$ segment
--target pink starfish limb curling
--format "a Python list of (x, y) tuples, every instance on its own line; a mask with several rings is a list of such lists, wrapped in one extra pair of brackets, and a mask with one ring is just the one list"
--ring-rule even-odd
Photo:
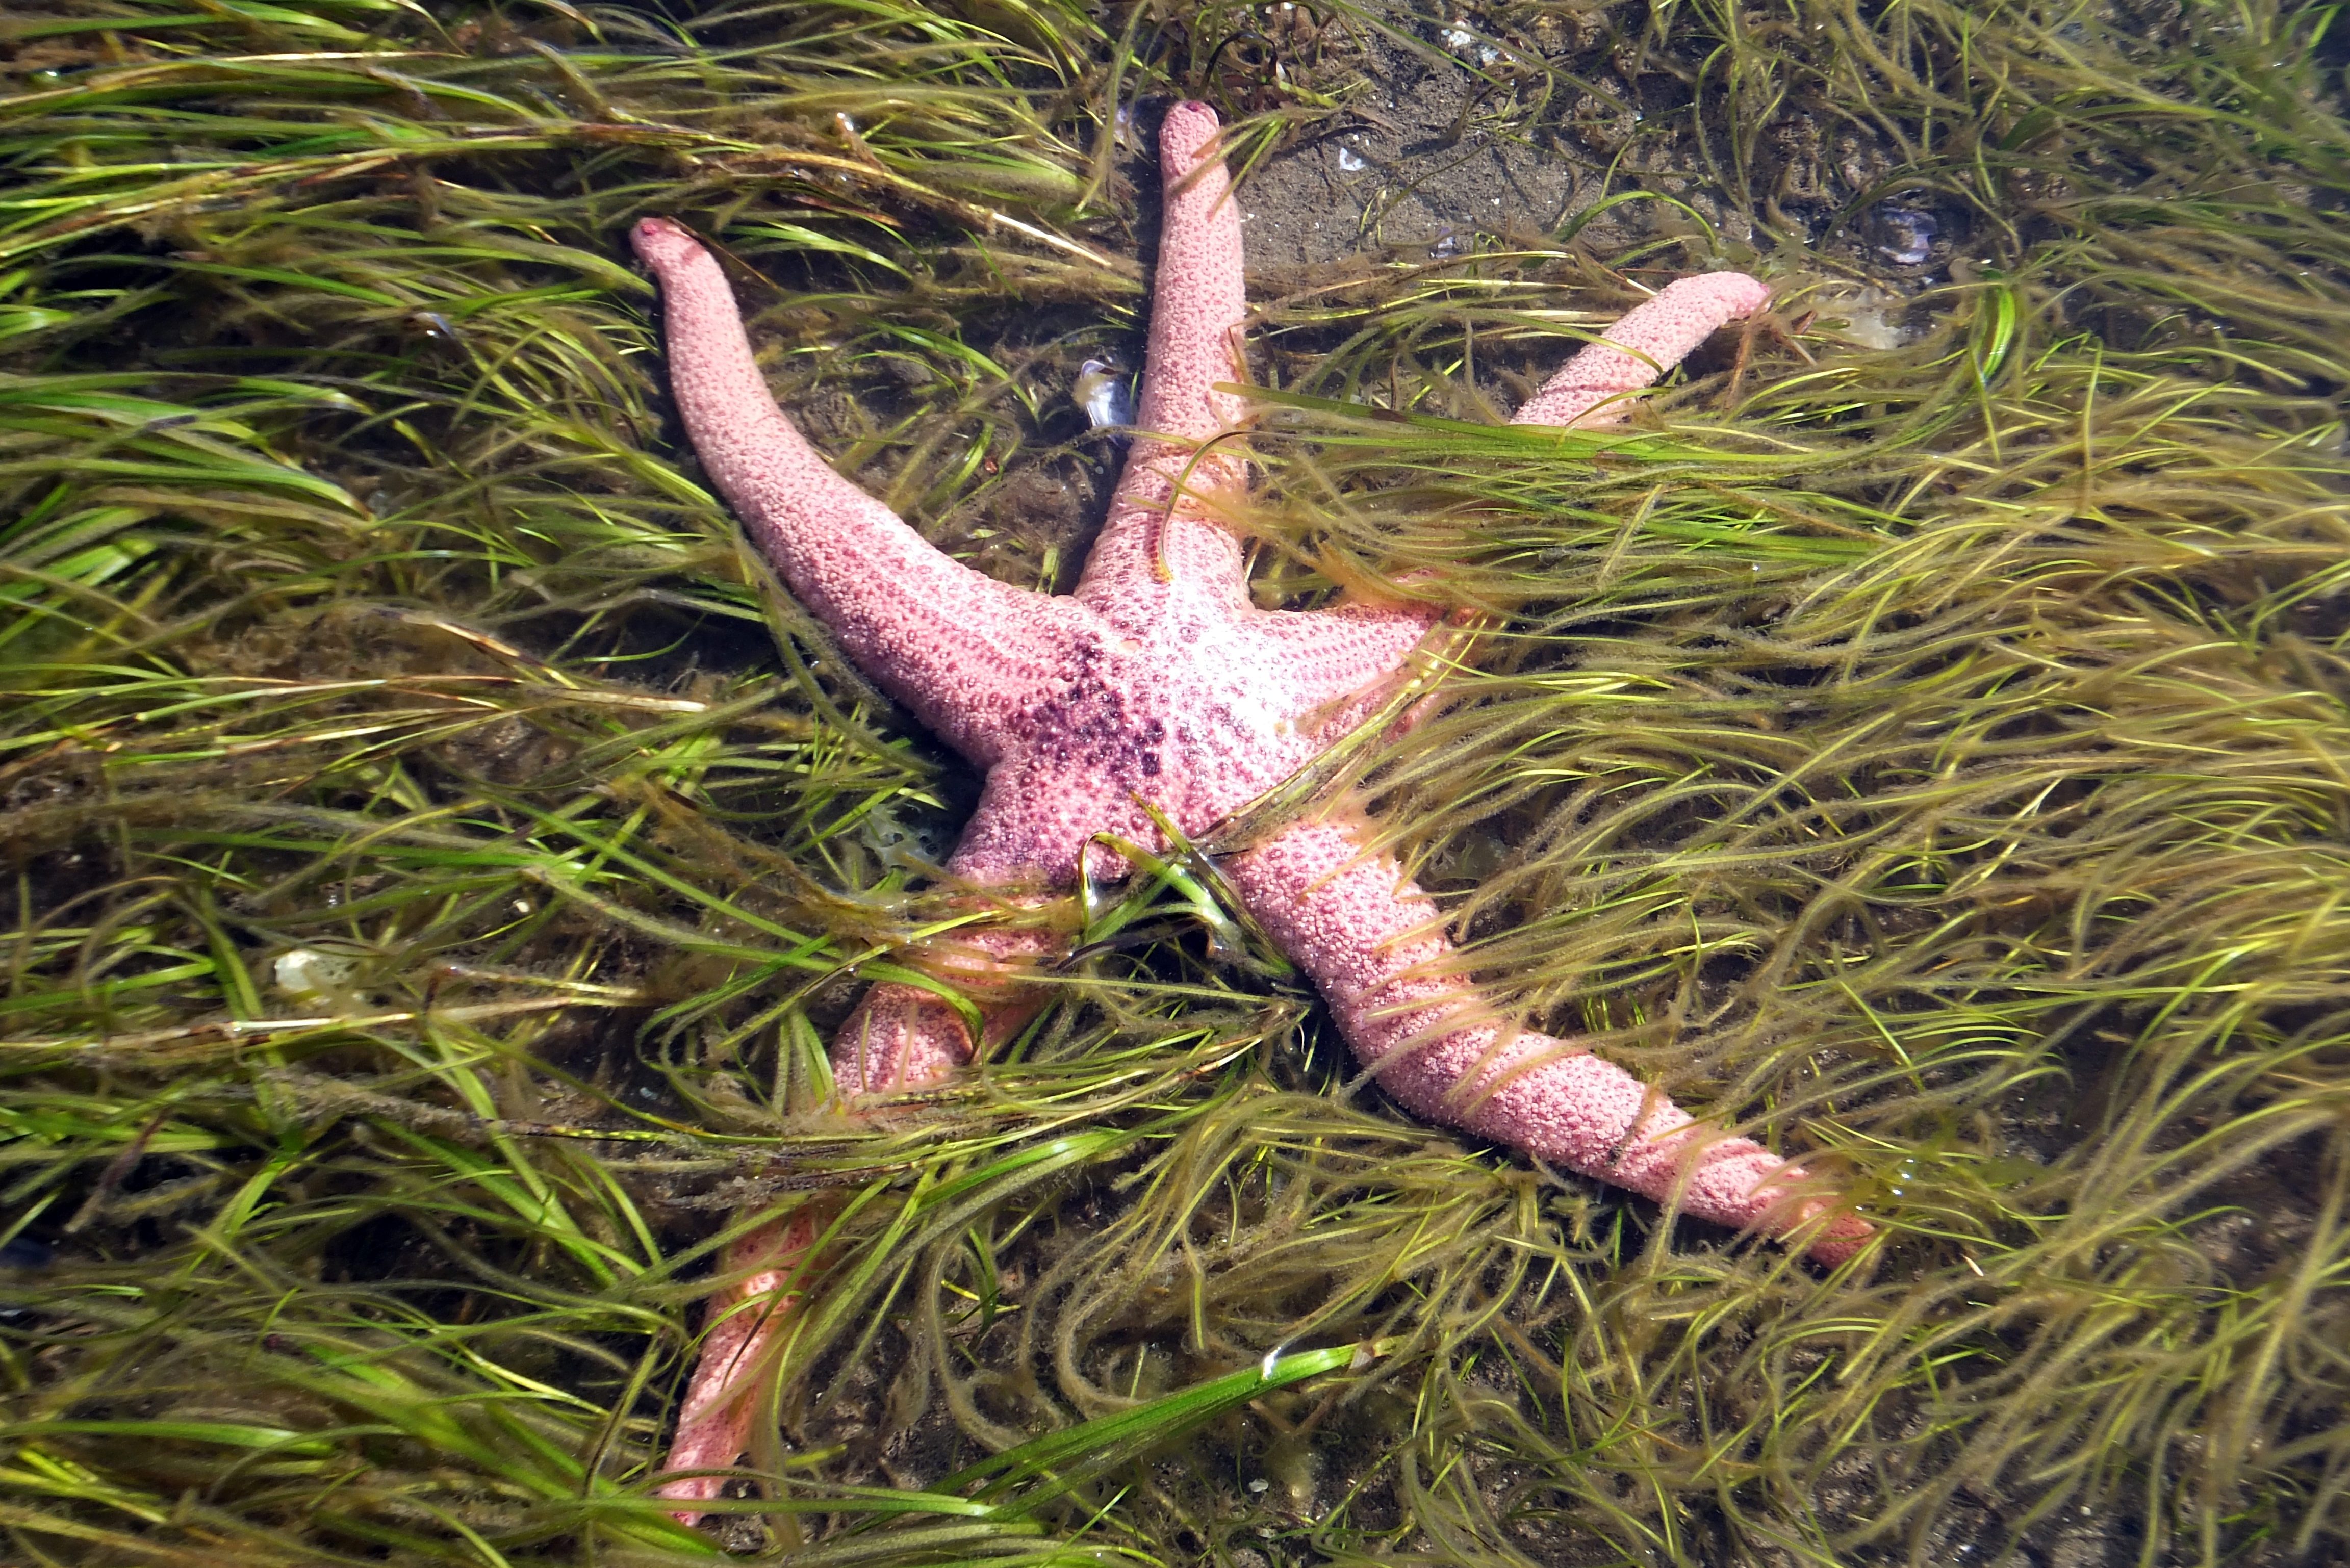
[(1768, 302), (1769, 287), (1746, 275), (1724, 272), (1679, 278), (1621, 318), (1554, 375), (1513, 418), (1513, 424), (1597, 428), (1620, 422), (1629, 412), (1627, 395), (1646, 388), (1729, 321), (1747, 317)]
[[(648, 218), (632, 239), (663, 289), (672, 389), (703, 466), (785, 579), (873, 680), (988, 774), (980, 803), (946, 868), (953, 877), (1018, 901), (1074, 888), (1086, 846), (1099, 834), (1163, 847), (1153, 813), (1198, 837), (1283, 783), (1377, 708), (1408, 674), (1440, 616), (1427, 606), (1357, 603), (1310, 613), (1260, 611), (1249, 602), (1241, 541), (1211, 511), (1245, 489), (1238, 399), (1214, 388), (1242, 379), (1243, 242), (1211, 109), (1190, 102), (1170, 111), (1160, 135), (1167, 201), (1137, 440), (1075, 595), (1055, 598), (1008, 587), (951, 560), (823, 462), (771, 400), (717, 264), (676, 223)], [(1226, 863), (1243, 904), (1323, 990), (1340, 1029), (1371, 1074), (1411, 1109), (1730, 1226), (1788, 1236), (1819, 1260), (1841, 1261), (1870, 1230), (1752, 1140), (1716, 1136), (1625, 1071), (1563, 1040), (1506, 1027), (1443, 962), (1451, 950), (1433, 905), (1342, 811), (1284, 827)], [(957, 1010), (916, 986), (877, 984), (833, 1043), (834, 1075), (853, 1116), (860, 1096), (934, 1083), (1026, 1022), (1042, 1000), (1020, 974), (1053, 944), (1042, 932), (988, 928), (962, 936), (940, 969), (977, 982), (983, 1038), (974, 1042)], [(814, 1247), (821, 1205), (813, 1203), (736, 1244), (680, 1420), (671, 1469), (723, 1467), (742, 1452), (785, 1301), (777, 1296)], [(1601, 425), (1716, 328), (1762, 306), (1768, 289), (1744, 275), (1717, 273), (1672, 284), (1586, 348), (1519, 412), (1518, 423)], [(719, 1477), (672, 1480), (662, 1494), (689, 1504), (715, 1496)]]
[[(694, 1375), (680, 1409), (677, 1432), (664, 1468), (671, 1470), (714, 1470), (731, 1466), (751, 1444), (760, 1407), (756, 1374), (775, 1345), (777, 1329), (795, 1309), (804, 1292), (795, 1282), (805, 1275), (826, 1219), (823, 1204), (812, 1200), (786, 1216), (760, 1227), (730, 1248), (723, 1272), (738, 1275), (706, 1303), (706, 1327)], [(686, 1476), (663, 1485), (660, 1495), (681, 1502), (705, 1502), (716, 1497), (724, 1482), (719, 1474)], [(679, 1510), (675, 1516), (690, 1525), (700, 1518), (699, 1510)]]

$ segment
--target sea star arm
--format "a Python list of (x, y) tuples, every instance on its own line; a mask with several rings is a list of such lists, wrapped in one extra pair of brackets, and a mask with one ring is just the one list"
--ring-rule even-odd
[(1749, 1139), (1715, 1135), (1627, 1073), (1567, 1041), (1504, 1027), (1492, 1019), (1469, 981), (1443, 967), (1451, 951), (1433, 906), (1390, 855), (1367, 851), (1355, 825), (1328, 818), (1294, 824), (1227, 863), (1227, 871), (1251, 914), (1317, 984), (1358, 1058), (1389, 1093), (1418, 1114), (1503, 1143), (1730, 1227), (1789, 1236), (1821, 1262), (1841, 1262), (1869, 1234), (1868, 1225), (1808, 1191), (1804, 1172)]
[(1743, 274), (1722, 272), (1679, 278), (1629, 312), (1572, 358), (1513, 417), (1512, 423), (1598, 428), (1622, 421), (1631, 406), (1627, 394), (1648, 387), (1729, 321), (1746, 317), (1768, 301), (1769, 286)]
[(1076, 596), (1122, 625), (1148, 616), (1153, 585), (1182, 584), (1235, 607), (1246, 605), (1243, 556), (1237, 537), (1208, 514), (1212, 503), (1245, 491), (1245, 462), (1234, 442), (1201, 446), (1239, 424), (1243, 400), (1213, 388), (1243, 376), (1239, 337), (1245, 312), (1241, 217), (1217, 144), (1218, 118), (1205, 104), (1186, 102), (1170, 109), (1160, 130), (1160, 157), (1166, 193), (1138, 423), (1140, 429)]
[(1369, 716), (1392, 695), (1414, 653), (1429, 644), (1430, 632), (1445, 617), (1431, 606), (1351, 601), (1328, 609), (1310, 612), (1252, 612), (1243, 618), (1242, 634), (1253, 658), (1264, 668), (1281, 671), (1278, 695), (1284, 717), (1304, 722), (1312, 732), (1336, 739)]
[(851, 1105), (865, 1096), (914, 1091), (943, 1081), (984, 1048), (994, 1048), (1015, 1034), (1044, 1005), (1045, 989), (1030, 979), (1036, 962), (1064, 948), (1066, 940), (1049, 931), (1016, 927), (984, 927), (940, 939), (925, 954), (899, 954), (899, 961), (920, 962), (972, 1002), (982, 1026), (976, 1044), (963, 1012), (935, 992), (910, 983), (887, 981), (874, 984), (834, 1038), (829, 1053), (835, 1088)]
[(671, 390), (702, 463), (767, 558), (858, 665), (958, 751), (983, 766), (996, 760), (1012, 721), (1063, 676), (1078, 607), (993, 580), (944, 555), (879, 502), (831, 470), (775, 404), (754, 362), (735, 300), (714, 259), (677, 223), (650, 217), (635, 225), (631, 243), (662, 286)]
[[(809, 1255), (837, 1205), (820, 1194), (792, 1214), (745, 1235), (729, 1248), (720, 1269), (734, 1281), (712, 1294), (705, 1308), (706, 1330), (663, 1469), (670, 1470), (712, 1470), (733, 1465), (748, 1446), (778, 1342), (796, 1314), (807, 1275), (819, 1265)], [(944, 1081), (973, 1056), (973, 1040), (962, 1013), (932, 992), (900, 981), (874, 984), (835, 1036), (830, 1052), (835, 1089), (851, 1106), (868, 1095), (917, 1090)], [(935, 955), (943, 976), (964, 985), (977, 1004), (984, 1044), (992, 1046), (1017, 1033), (1045, 1002), (1044, 987), (1020, 983), (1020, 971), (1059, 944), (1052, 932), (996, 926), (958, 934)], [(688, 1526), (700, 1520), (698, 1505), (718, 1497), (725, 1478), (707, 1473), (665, 1481), (657, 1494), (682, 1505), (674, 1515)]]
[[(833, 1204), (817, 1197), (787, 1215), (743, 1236), (728, 1249), (720, 1270), (736, 1278), (712, 1294), (704, 1307), (706, 1329), (663, 1469), (673, 1470), (709, 1470), (733, 1465), (749, 1445), (760, 1405), (761, 1370), (771, 1359), (779, 1333), (797, 1311), (811, 1267), (809, 1257), (833, 1211)], [(713, 1501), (725, 1484), (723, 1475), (685, 1476), (661, 1485), (658, 1496), (689, 1505)], [(688, 1526), (699, 1521), (702, 1511), (690, 1507), (676, 1511), (674, 1516)]]

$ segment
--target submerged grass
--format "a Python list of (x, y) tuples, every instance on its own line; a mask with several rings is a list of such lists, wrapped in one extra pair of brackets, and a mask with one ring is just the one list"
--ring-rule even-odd
[[(645, 1501), (711, 1261), (761, 1214), (839, 1191), (836, 1259), (772, 1381), (783, 1429), (723, 1540), (806, 1563), (2324, 1561), (2350, 1535), (2350, 514), (2340, 401), (2350, 306), (2343, 40), (2328, 6), (1500, 7), (1450, 23), (1391, 11), (888, 5), (441, 11), (384, 0), (193, 6), (66, 0), (0, 22), (0, 573), (5, 839), (16, 884), (0, 1012), (5, 1554), (24, 1563), (657, 1563), (714, 1553)], [(679, 212), (727, 243), (793, 405), (826, 448), (943, 541), (1013, 581), (1066, 584), (1114, 454), (1065, 403), (1076, 361), (1127, 337), (1141, 301), (1117, 110), (1172, 89), (1261, 113), (1268, 144), (1372, 112), (1357, 71), (1471, 71), (1462, 126), (1586, 161), (1597, 212), (1575, 243), (1447, 244), (1263, 303), (1265, 593), (1295, 596), (1406, 571), (1490, 618), (1442, 715), (1347, 767), (1457, 910), (1481, 973), (1701, 1107), (1839, 1165), (1889, 1240), (1870, 1263), (1828, 1276), (1414, 1124), (1351, 1083), (1305, 987), (1222, 909), (1200, 855), (1058, 914), (1082, 939), (1059, 1006), (1008, 1056), (877, 1132), (827, 1120), (821, 1042), (863, 978), (912, 971), (921, 934), (968, 917), (918, 892), (971, 789), (767, 580), (662, 423), (648, 305), (619, 236), (644, 211)], [(1487, 421), (1628, 296), (1597, 262), (1658, 276), (1724, 256), (1773, 273), (1779, 322), (1631, 437), (1532, 435)], [(1865, 237), (1890, 209), (1944, 224), (1930, 286)]]

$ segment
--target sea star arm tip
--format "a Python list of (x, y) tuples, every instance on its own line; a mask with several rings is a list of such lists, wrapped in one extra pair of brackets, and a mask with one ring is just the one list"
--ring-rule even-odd
[[(792, 1321), (815, 1248), (835, 1210), (826, 1199), (816, 1199), (742, 1237), (729, 1247), (719, 1268), (734, 1280), (711, 1297), (705, 1309), (706, 1329), (663, 1469), (672, 1471), (714, 1470), (733, 1464), (749, 1445), (760, 1407), (761, 1372), (773, 1365), (777, 1334)], [(721, 1474), (684, 1475), (660, 1484), (655, 1495), (684, 1505), (672, 1515), (689, 1526), (702, 1516), (691, 1505), (715, 1500), (726, 1482)]]
[(1574, 1044), (1532, 1032), (1506, 1032), (1488, 1016), (1469, 981), (1446, 967), (1452, 949), (1437, 927), (1436, 910), (1391, 856), (1366, 849), (1353, 824), (1336, 818), (1291, 824), (1229, 864), (1231, 877), (1251, 913), (1321, 988), (1348, 1044), (1385, 1088), (1411, 1109), (1732, 1228), (1788, 1235), (1818, 1257), (1861, 1240), (1866, 1224), (1846, 1215), (1823, 1226), (1824, 1203), (1793, 1199), (1802, 1171), (1749, 1139), (1714, 1136), (1625, 1070)]
[(1630, 412), (1629, 394), (1649, 386), (1726, 323), (1748, 317), (1767, 304), (1772, 290), (1759, 280), (1736, 272), (1719, 272), (1679, 278), (1627, 314), (1568, 361), (1513, 418), (1513, 424), (1603, 427), (1619, 422)]
[(1164, 211), (1135, 442), (1077, 589), (1077, 597), (1131, 626), (1146, 616), (1133, 601), (1154, 597), (1159, 584), (1183, 583), (1235, 605), (1246, 598), (1238, 540), (1209, 513), (1245, 489), (1245, 457), (1236, 442), (1216, 439), (1237, 427), (1244, 410), (1241, 400), (1215, 387), (1245, 379), (1238, 337), (1246, 313), (1241, 216), (1216, 142), (1222, 128), (1211, 108), (1188, 101), (1170, 111), (1159, 132)]
[(754, 358), (738, 305), (714, 257), (679, 223), (656, 216), (635, 225), (631, 243), (661, 285), (671, 390), (702, 467), (788, 585), (864, 670), (957, 749), (983, 764), (995, 759), (1018, 715), (1058, 681), (1086, 615), (1082, 608), (996, 581), (941, 552), (879, 502), (832, 470), (775, 404)]
[(1197, 99), (1184, 99), (1170, 107), (1160, 125), (1162, 163), (1177, 165), (1185, 170), (1197, 166), (1222, 131), (1221, 120), (1212, 106)]

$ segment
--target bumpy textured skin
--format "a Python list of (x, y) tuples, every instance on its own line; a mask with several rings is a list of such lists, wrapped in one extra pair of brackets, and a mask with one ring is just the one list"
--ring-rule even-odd
[[(714, 1469), (733, 1465), (749, 1445), (759, 1409), (759, 1373), (773, 1355), (778, 1328), (787, 1321), (805, 1291), (793, 1283), (820, 1237), (827, 1208), (813, 1202), (747, 1235), (730, 1251), (723, 1272), (749, 1272), (712, 1296), (706, 1305), (706, 1330), (693, 1378), (681, 1407), (677, 1432), (665, 1468), (671, 1470)], [(661, 1487), (662, 1497), (686, 1503), (708, 1502), (721, 1492), (723, 1477), (707, 1474), (682, 1477)], [(675, 1516), (690, 1525), (700, 1518), (699, 1510), (681, 1509)]]
[(1555, 373), (1513, 417), (1513, 424), (1597, 427), (1618, 422), (1632, 406), (1627, 395), (1647, 387), (1729, 321), (1747, 317), (1768, 302), (1768, 286), (1742, 274), (1717, 273), (1678, 279), (1617, 321)]
[[(1146, 801), (1193, 837), (1283, 782), (1394, 693), (1440, 619), (1426, 606), (1360, 603), (1313, 613), (1263, 612), (1249, 604), (1241, 542), (1211, 512), (1245, 486), (1238, 400), (1212, 389), (1242, 378), (1238, 337), (1244, 316), (1241, 228), (1207, 106), (1187, 102), (1170, 111), (1160, 135), (1167, 202), (1137, 441), (1076, 594), (1052, 598), (1002, 586), (949, 559), (825, 464), (771, 401), (717, 264), (674, 223), (648, 218), (632, 238), (663, 288), (672, 389), (702, 464), (789, 585), (871, 677), (988, 774), (980, 804), (948, 867), (955, 877), (1014, 898), (1047, 895), (1120, 867), (1088, 841), (1100, 833), (1160, 846)], [(1431, 972), (1450, 951), (1434, 909), (1390, 857), (1365, 852), (1358, 826), (1334, 816), (1295, 825), (1231, 861), (1232, 879), (1253, 913), (1323, 988), (1342, 1031), (1384, 1085), (1414, 1110), (1736, 1227), (1793, 1232), (1819, 1259), (1845, 1257), (1868, 1228), (1803, 1188), (1803, 1173), (1748, 1140), (1714, 1137), (1622, 1070), (1551, 1037), (1512, 1031), (1484, 1014), (1467, 983)], [(1584, 349), (1519, 416), (1522, 422), (1601, 424), (1712, 330), (1768, 298), (1759, 282), (1727, 273), (1676, 283)], [(758, 1269), (721, 1300), (680, 1421), (671, 1469), (729, 1464), (741, 1450), (779, 1310), (747, 1306), (778, 1287), (812, 1242), (792, 1222), (752, 1237), (729, 1258), (730, 1272)], [(970, 1058), (975, 1045), (953, 1008), (915, 987), (878, 985), (834, 1043), (834, 1074), (855, 1115), (859, 1096), (933, 1084)], [(931, 958), (931, 971), (962, 982), (981, 1008), (986, 1044), (1014, 1031), (1038, 1005), (1019, 974), (1050, 946), (1038, 932), (981, 929)], [(670, 1482), (663, 1494), (690, 1503), (714, 1495), (713, 1479)]]
[(1359, 1059), (1390, 1094), (1419, 1114), (1513, 1146), (1724, 1225), (1782, 1233), (1802, 1228), (1814, 1257), (1840, 1262), (1869, 1233), (1867, 1226), (1808, 1191), (1802, 1171), (1753, 1142), (1707, 1132), (1684, 1111), (1618, 1067), (1566, 1041), (1511, 1026), (1494, 1017), (1467, 981), (1441, 969), (1452, 948), (1441, 933), (1441, 915), (1391, 857), (1365, 851), (1359, 825), (1336, 817), (1294, 823), (1229, 864), (1229, 875), (1262, 927), (1311, 975)]

